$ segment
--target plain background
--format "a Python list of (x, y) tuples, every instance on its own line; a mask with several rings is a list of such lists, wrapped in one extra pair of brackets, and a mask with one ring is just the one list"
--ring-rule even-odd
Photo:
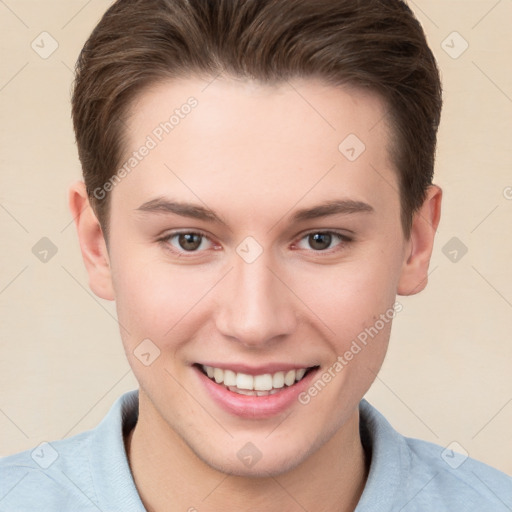
[[(425, 291), (414, 297), (398, 297), (404, 308), (395, 320), (387, 359), (367, 398), (405, 435), (429, 440), (445, 447), (456, 441), (468, 454), (512, 475), (512, 271), (512, 73), (510, 64), (512, 4), (511, 0), (418, 0), (409, 3), (424, 27), (442, 72), (445, 103), (439, 143), (435, 182), (444, 189), (443, 213), (430, 269), (430, 281)], [(2, 240), (0, 275), (0, 456), (37, 446), (41, 442), (68, 437), (97, 425), (120, 394), (137, 386), (121, 345), (114, 304), (95, 297), (89, 289), (74, 225), (67, 205), (67, 187), (81, 175), (70, 117), (70, 94), (74, 63), (88, 35), (111, 2), (104, 0), (27, 1), (1, 0), (0, 5), (1, 66), (0, 71), (0, 229)], [(57, 253), (44, 264), (31, 250), (45, 236), (56, 246)], [(51, 40), (41, 32), (47, 32), (58, 42), (58, 49), (46, 59), (38, 54), (51, 48)]]

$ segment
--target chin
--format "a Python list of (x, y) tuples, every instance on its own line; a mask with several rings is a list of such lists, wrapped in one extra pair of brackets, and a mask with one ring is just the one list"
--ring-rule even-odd
[(298, 434), (295, 432), (283, 437), (288, 441), (286, 445), (281, 441), (277, 443), (265, 439), (268, 435), (264, 437), (254, 436), (254, 443), (250, 442), (251, 437), (244, 436), (239, 441), (237, 438), (223, 439), (221, 450), (217, 449), (221, 443), (198, 446), (191, 445), (189, 440), (185, 440), (194, 454), (205, 464), (216, 471), (234, 476), (248, 478), (263, 478), (276, 477), (294, 470), (307, 460), (323, 444), (320, 436), (312, 442), (306, 442), (303, 436), (299, 439), (292, 434)]
[[(235, 457), (227, 461), (226, 458), (220, 458), (217, 453), (214, 458), (210, 459), (203, 457), (199, 454), (196, 454), (202, 461), (213, 469), (222, 473), (237, 477), (250, 478), (265, 478), (276, 477), (286, 473), (294, 469), (300, 464), (303, 459), (295, 453), (292, 457), (285, 458), (282, 454), (269, 456), (262, 454), (261, 459), (251, 465), (245, 464)], [(230, 458), (233, 455), (229, 454)]]

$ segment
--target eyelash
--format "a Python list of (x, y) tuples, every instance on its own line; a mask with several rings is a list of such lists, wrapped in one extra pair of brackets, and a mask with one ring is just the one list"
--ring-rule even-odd
[[(312, 230), (301, 235), (301, 237), (293, 245), (303, 240), (309, 236), (315, 234), (329, 234), (339, 239), (340, 243), (333, 248), (318, 250), (310, 249), (312, 253), (317, 253), (320, 255), (330, 255), (334, 253), (342, 251), (347, 248), (346, 246), (354, 240), (345, 234), (332, 230)], [(211, 242), (210, 238), (204, 233), (200, 231), (173, 231), (158, 239), (157, 241), (168, 251), (179, 256), (192, 257), (204, 251), (191, 251), (179, 250), (169, 244), (169, 240), (181, 234), (199, 235), (202, 239), (201, 242), (205, 239)]]

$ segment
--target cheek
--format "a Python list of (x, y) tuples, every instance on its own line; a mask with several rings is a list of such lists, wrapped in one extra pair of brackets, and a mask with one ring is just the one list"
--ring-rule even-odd
[(155, 396), (169, 394), (174, 396), (181, 409), (185, 406), (180, 387), (175, 379), (182, 381), (182, 369), (175, 367), (174, 360), (176, 352), (193, 337), (198, 325), (198, 316), (203, 306), (201, 299), (209, 288), (204, 273), (184, 271), (156, 261), (142, 263), (126, 259), (118, 266), (114, 285), (116, 294), (116, 305), (123, 347), (131, 368), (141, 386)]
[(123, 326), (130, 332), (128, 336), (125, 329), (123, 338), (130, 346), (140, 342), (142, 338), (150, 338), (162, 348), (171, 344), (173, 339), (177, 339), (174, 333), (181, 332), (190, 324), (189, 319), (193, 317), (195, 309), (200, 303), (202, 298), (211, 286), (209, 282), (214, 276), (186, 266), (178, 267), (169, 265), (160, 259), (146, 260), (134, 258), (121, 260), (115, 267), (117, 271), (113, 277), (118, 317)]
[(335, 266), (324, 266), (308, 272), (296, 272), (292, 287), (303, 301), (322, 322), (333, 337), (343, 344), (357, 336), (360, 332), (371, 325), (394, 304), (396, 296), (397, 273), (389, 259), (381, 262), (362, 258)]

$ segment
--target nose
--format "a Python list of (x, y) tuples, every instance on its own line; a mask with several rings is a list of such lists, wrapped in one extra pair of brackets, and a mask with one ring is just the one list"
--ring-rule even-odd
[(264, 347), (288, 336), (295, 331), (297, 323), (297, 312), (295, 308), (294, 296), (286, 284), (286, 277), (278, 271), (264, 252), (255, 262), (248, 263), (235, 254), (234, 259), (234, 267), (227, 277), (217, 298), (216, 327), (223, 335), (250, 348)]

